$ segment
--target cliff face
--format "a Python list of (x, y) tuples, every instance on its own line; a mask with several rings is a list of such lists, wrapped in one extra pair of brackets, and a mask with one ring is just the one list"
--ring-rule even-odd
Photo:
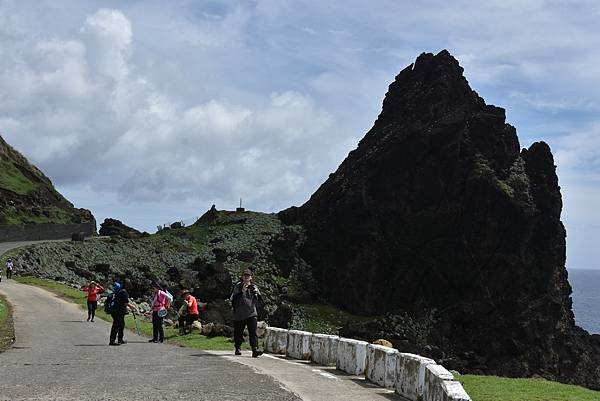
[(428, 341), (441, 345), (451, 354), (449, 363), (466, 370), (522, 376), (537, 374), (553, 379), (576, 382), (593, 387), (600, 387), (600, 373), (590, 361), (600, 348), (582, 331), (575, 327), (565, 264), (565, 230), (560, 220), (562, 204), (553, 158), (549, 148), (543, 141), (521, 151), (515, 129), (505, 122), (505, 109), (486, 104), (469, 86), (457, 61), (446, 50), (436, 55), (423, 54), (396, 77), (384, 99), (382, 111), (372, 128), (339, 167), (303, 206), (279, 213), (283, 221), (303, 225), (308, 237), (300, 255), (313, 267), (313, 273), (328, 300), (355, 313), (380, 315), (384, 312), (407, 312), (414, 316), (435, 312), (437, 322)]
[(27, 159), (14, 149), (0, 136), (0, 225), (8, 225), (34, 223), (54, 223), (58, 224), (79, 223), (95, 223), (95, 219), (89, 210), (83, 209), (77, 209), (59, 193), (55, 190), (50, 180), (38, 169), (27, 161)]

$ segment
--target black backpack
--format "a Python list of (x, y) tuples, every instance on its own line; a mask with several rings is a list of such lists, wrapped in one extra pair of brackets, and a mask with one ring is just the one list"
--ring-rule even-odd
[(109, 294), (106, 300), (104, 305), (104, 309), (105, 313), (110, 315), (113, 311), (115, 298), (115, 294), (114, 293), (110, 293), (112, 294)]

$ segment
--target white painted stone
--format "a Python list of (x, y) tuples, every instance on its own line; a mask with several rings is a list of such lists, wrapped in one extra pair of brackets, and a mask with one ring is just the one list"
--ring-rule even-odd
[(423, 401), (443, 401), (443, 393), (442, 381), (454, 381), (454, 376), (441, 365), (428, 365), (425, 369), (425, 380), (423, 388)]
[(368, 380), (383, 387), (390, 388), (394, 388), (396, 380), (396, 373), (397, 357), (399, 353), (396, 349), (379, 345), (372, 344), (368, 344), (366, 352), (366, 362), (365, 375)]
[(288, 330), (272, 327), (267, 327), (265, 330), (265, 351), (269, 353), (278, 354), (286, 354), (288, 337)]
[(395, 387), (398, 394), (410, 400), (415, 401), (421, 398), (423, 394), (423, 388), (425, 380), (425, 368), (429, 365), (435, 365), (435, 361), (431, 359), (414, 354), (406, 353), (401, 353), (397, 356), (396, 373), (396, 383)]
[(337, 369), (353, 375), (360, 375), (364, 373), (366, 361), (366, 348), (368, 344), (367, 342), (344, 338), (340, 338), (338, 344), (338, 354), (336, 364)]
[(303, 331), (293, 330), (289, 330), (288, 333), (287, 350), (286, 355), (291, 358), (305, 360), (310, 360), (311, 356), (310, 347), (310, 341), (312, 333)]
[(441, 382), (442, 396), (441, 401), (472, 401), (471, 399), (464, 389), (460, 382), (456, 381), (447, 381), (445, 380)]
[(336, 365), (337, 359), (339, 338), (338, 336), (321, 334), (313, 334), (311, 338), (310, 348), (311, 350), (311, 360), (318, 364), (327, 366), (330, 365)]

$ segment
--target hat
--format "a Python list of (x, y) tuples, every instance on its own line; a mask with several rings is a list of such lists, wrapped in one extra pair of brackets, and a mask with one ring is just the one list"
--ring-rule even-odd
[(116, 291), (120, 289), (121, 288), (121, 284), (119, 282), (115, 282), (113, 285), (113, 289)]
[(93, 280), (91, 281), (90, 282), (90, 286), (91, 284), (95, 284), (97, 283)]
[(160, 290), (163, 290), (163, 287), (157, 282), (153, 282), (152, 286), (154, 286), (152, 287)]
[(247, 269), (243, 271), (242, 275), (250, 275), (250, 276), (252, 275), (252, 271), (248, 269)]
[(182, 289), (184, 290), (181, 290), (181, 295), (185, 295), (190, 293), (190, 290), (186, 289)]

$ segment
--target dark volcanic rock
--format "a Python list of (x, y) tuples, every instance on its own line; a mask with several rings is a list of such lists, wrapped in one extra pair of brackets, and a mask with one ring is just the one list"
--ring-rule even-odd
[(562, 204), (553, 158), (549, 146), (541, 142), (521, 151), (515, 129), (505, 122), (505, 109), (486, 104), (469, 86), (457, 61), (445, 50), (437, 55), (424, 54), (399, 74), (391, 85), (383, 103), (383, 109), (373, 127), (335, 172), (302, 207), (285, 210), (279, 214), (284, 222), (303, 225), (308, 235), (300, 254), (313, 267), (313, 275), (330, 301), (355, 313), (374, 314), (405, 311), (415, 318), (437, 312), (436, 325), (428, 335), (429, 346), (439, 346), (467, 370), (514, 376), (540, 375), (549, 378), (600, 388), (599, 343), (574, 325), (565, 261), (565, 230), (560, 220)]
[(139, 231), (124, 224), (119, 220), (108, 218), (107, 217), (101, 225), (99, 232), (100, 235), (107, 236), (120, 236), (120, 237), (133, 239), (134, 238), (139, 238), (143, 235)]

